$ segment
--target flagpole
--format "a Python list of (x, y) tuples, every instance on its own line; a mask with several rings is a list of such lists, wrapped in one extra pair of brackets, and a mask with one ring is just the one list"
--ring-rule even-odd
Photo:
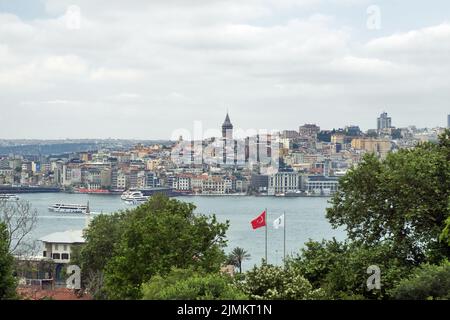
[[(265, 227), (265, 258), (266, 264), (268, 263), (267, 258), (267, 242), (268, 244), (267, 237), (267, 223), (266, 221)], [(268, 215), (267, 208), (265, 209), (266, 215), (266, 220), (267, 222), (268, 220)]]
[(284, 230), (284, 238), (283, 255), (283, 262), (285, 265), (286, 261), (285, 262), (286, 258), (286, 212), (284, 212), (283, 222), (284, 224), (283, 228)]

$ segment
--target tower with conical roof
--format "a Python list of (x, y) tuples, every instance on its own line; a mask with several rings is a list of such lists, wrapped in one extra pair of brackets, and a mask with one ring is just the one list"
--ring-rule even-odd
[(232, 139), (233, 137), (233, 126), (230, 120), (228, 112), (227, 112), (225, 120), (223, 124), (222, 125), (222, 137), (228, 139)]

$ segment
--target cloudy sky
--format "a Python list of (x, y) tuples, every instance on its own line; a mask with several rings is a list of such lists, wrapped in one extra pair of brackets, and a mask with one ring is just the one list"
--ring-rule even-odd
[(394, 126), (444, 126), (450, 109), (450, 2), (446, 0), (423, 1), (377, 0), (124, 0), (0, 0), (0, 138), (170, 138), (174, 130), (180, 128), (192, 129), (194, 120), (202, 121), (203, 129), (220, 127), (228, 108), (233, 124), (238, 128), (295, 129), (302, 123), (317, 123), (323, 128), (335, 128), (356, 124), (366, 129), (375, 127), (377, 114), (386, 110), (392, 117)]

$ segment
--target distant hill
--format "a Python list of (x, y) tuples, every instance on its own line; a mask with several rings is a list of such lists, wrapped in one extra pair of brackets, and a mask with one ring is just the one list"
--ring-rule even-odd
[(0, 140), (0, 155), (7, 155), (11, 154), (20, 155), (55, 155), (87, 151), (94, 151), (102, 149), (107, 149), (118, 150), (131, 148), (135, 145), (140, 143), (144, 145), (161, 144), (166, 145), (170, 144), (170, 141), (164, 140), (77, 140)]

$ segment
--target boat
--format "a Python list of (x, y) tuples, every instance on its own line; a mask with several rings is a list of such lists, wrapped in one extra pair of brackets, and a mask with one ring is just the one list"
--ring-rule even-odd
[(69, 213), (84, 214), (88, 214), (90, 213), (89, 204), (88, 202), (87, 205), (73, 204), (66, 204), (58, 203), (53, 205), (48, 208), (50, 212), (63, 213)]
[(124, 191), (121, 195), (121, 199), (124, 200), (129, 197), (135, 192), (139, 192), (140, 191), (132, 190), (128, 190)]
[(286, 192), (285, 197), (301, 197), (305, 195), (302, 191), (298, 190), (296, 191), (290, 191)]
[(18, 201), (19, 199), (19, 197), (15, 194), (0, 194), (0, 202), (1, 200), (12, 201)]
[(140, 191), (127, 191), (122, 194), (121, 199), (126, 203), (132, 205), (134, 205), (146, 202), (147, 201), (149, 197), (148, 196), (144, 196), (142, 192)]

